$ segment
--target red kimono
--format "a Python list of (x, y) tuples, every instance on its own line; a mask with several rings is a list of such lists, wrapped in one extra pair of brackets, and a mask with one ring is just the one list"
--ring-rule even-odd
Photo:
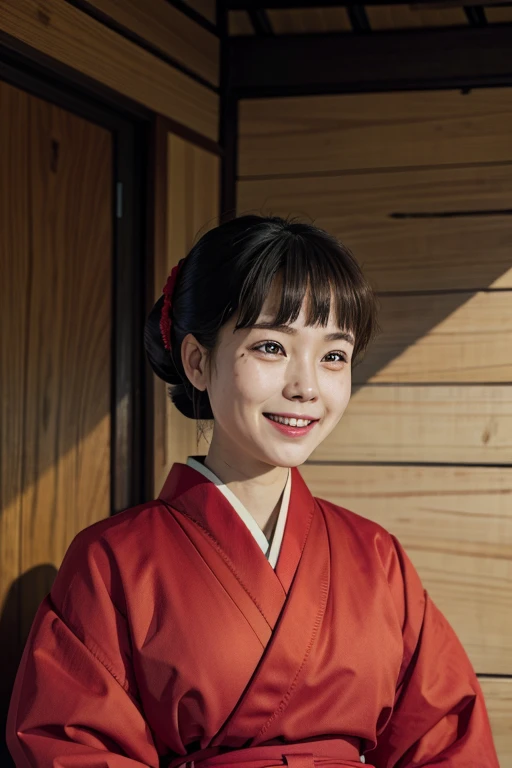
[(52, 588), (36, 615), (18, 672), (9, 710), (7, 742), (18, 768), (123, 768), (176, 766), (266, 768), (273, 766), (355, 768), (363, 761), (377, 768), (412, 768), (440, 766), (444, 768), (499, 768), (482, 692), (470, 662), (454, 632), (424, 590), (416, 571), (398, 541), (379, 525), (330, 502), (313, 498), (297, 468), (293, 470), (288, 518), (275, 572), (246, 526), (214, 483), (186, 464), (175, 463), (159, 498), (101, 521), (80, 532), (71, 543)]

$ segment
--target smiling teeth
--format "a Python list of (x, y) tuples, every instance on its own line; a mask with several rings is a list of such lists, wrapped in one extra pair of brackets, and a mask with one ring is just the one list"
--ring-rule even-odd
[(276, 421), (283, 424), (291, 426), (304, 427), (310, 424), (311, 421), (300, 419), (279, 417), (272, 415), (267, 416), (272, 420)]

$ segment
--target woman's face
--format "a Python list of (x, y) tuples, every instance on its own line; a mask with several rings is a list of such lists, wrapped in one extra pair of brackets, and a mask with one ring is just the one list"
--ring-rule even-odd
[[(335, 324), (331, 302), (331, 314), (327, 327), (305, 327), (305, 302), (297, 320), (288, 326), (288, 331), (273, 329), (245, 328), (232, 333), (237, 318), (232, 318), (221, 330), (215, 353), (215, 363), (206, 375), (205, 382), (214, 416), (214, 429), (210, 452), (219, 451), (221, 458), (232, 466), (250, 467), (257, 472), (259, 464), (286, 467), (298, 466), (304, 463), (315, 449), (332, 431), (341, 419), (351, 395), (351, 361), (353, 350), (353, 338), (325, 338), (330, 334), (344, 335)], [(292, 414), (317, 419), (313, 426), (298, 436), (291, 436), (275, 426), (265, 414)], [(268, 321), (274, 317), (275, 302), (281, 295), (277, 282), (265, 303), (257, 323)]]

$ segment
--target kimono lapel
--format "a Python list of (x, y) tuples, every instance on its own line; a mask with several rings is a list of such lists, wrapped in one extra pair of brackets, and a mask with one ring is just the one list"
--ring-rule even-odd
[[(185, 527), (227, 590), (243, 612), (262, 642), (264, 650), (251, 679), (240, 696), (238, 703), (212, 741), (210, 747), (228, 742), (233, 748), (258, 738), (261, 742), (270, 725), (285, 708), (297, 685), (300, 672), (309, 655), (325, 610), (330, 578), (327, 534), (321, 510), (306, 485), (297, 468), (292, 468), (292, 481), (289, 510), (282, 545), (275, 572), (247, 527), (215, 484), (191, 467), (177, 462), (173, 466), (159, 498), (173, 509), (183, 514)], [(269, 633), (263, 632), (253, 613), (240, 603), (240, 587), (241, 583), (268, 622)]]
[(291, 489), (287, 519), (281, 549), (274, 571), (252, 534), (217, 486), (197, 470), (183, 463), (174, 463), (158, 498), (196, 523), (209, 542), (226, 561), (258, 605), (272, 630), (281, 611), (302, 553), (313, 509), (313, 499), (297, 468), (292, 468)]
[(291, 699), (300, 689), (301, 674), (311, 652), (325, 612), (330, 583), (330, 564), (327, 534), (323, 517), (318, 506), (311, 496), (313, 510), (303, 552), (282, 612), (268, 644), (251, 680), (242, 695), (237, 705), (211, 743), (212, 747), (228, 742), (233, 749), (249, 744), (256, 745), (275, 737), (271, 727), (276, 724), (279, 733), (279, 718), (286, 709)]
[(282, 586), (253, 536), (230, 503), (214, 483), (192, 467), (177, 462), (173, 466), (159, 498), (194, 522), (201, 532), (209, 546), (217, 550), (218, 556), (227, 563), (259, 608), (272, 630), (279, 615), (286, 596)]

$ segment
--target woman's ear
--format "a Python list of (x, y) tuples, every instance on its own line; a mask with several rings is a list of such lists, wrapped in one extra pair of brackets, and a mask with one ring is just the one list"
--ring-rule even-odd
[(207, 355), (207, 351), (197, 340), (192, 333), (188, 333), (184, 338), (181, 345), (181, 355), (183, 367), (188, 379), (197, 390), (201, 391), (205, 391), (207, 387), (206, 367)]

